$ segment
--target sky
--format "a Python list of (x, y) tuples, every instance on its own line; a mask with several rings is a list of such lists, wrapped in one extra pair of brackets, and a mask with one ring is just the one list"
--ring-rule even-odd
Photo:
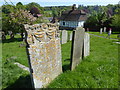
[[(44, 7), (45, 6), (67, 6), (75, 4), (80, 5), (85, 5), (83, 6), (90, 5), (103, 5), (114, 4), (118, 4), (118, 3), (120, 0), (5, 0), (6, 1), (8, 2), (11, 1), (15, 4), (18, 2), (22, 2), (23, 4), (27, 4), (31, 2), (35, 2), (39, 4), (41, 4), (39, 5)], [(0, 1), (0, 5), (3, 5), (5, 3), (4, 0), (1, 0)]]

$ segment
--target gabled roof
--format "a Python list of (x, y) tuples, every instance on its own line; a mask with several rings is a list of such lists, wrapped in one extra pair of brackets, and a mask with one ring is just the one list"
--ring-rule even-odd
[(69, 21), (83, 21), (87, 19), (86, 13), (82, 10), (71, 10), (63, 12), (60, 18), (60, 20)]

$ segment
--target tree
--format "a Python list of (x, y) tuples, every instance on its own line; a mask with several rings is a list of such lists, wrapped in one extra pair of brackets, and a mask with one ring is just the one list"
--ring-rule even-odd
[[(18, 26), (18, 29), (21, 33), (22, 40), (23, 38), (24, 26), (22, 25), (27, 24), (33, 24), (36, 19), (35, 17), (26, 10), (24, 10), (20, 9), (20, 10), (15, 11), (17, 10), (13, 11), (15, 12), (10, 13), (10, 21), (11, 23), (15, 23), (15, 26)], [(12, 25), (14, 26), (14, 24)], [(13, 27), (13, 28), (14, 28), (15, 27)]]
[(34, 17), (38, 17), (38, 14), (40, 14), (40, 12), (38, 8), (34, 7), (33, 6), (30, 10), (30, 12)]
[(114, 27), (120, 28), (120, 15), (118, 14), (114, 15), (113, 17), (111, 26), (116, 26)]
[(39, 8), (37, 9), (41, 12), (39, 13), (44, 13), (44, 8), (39, 5), (38, 3), (33, 2), (28, 4), (27, 3), (26, 8), (29, 12), (33, 6), (34, 7)]
[(16, 8), (19, 9), (25, 9), (25, 6), (20, 2), (19, 1), (16, 5)]
[(53, 17), (57, 17), (58, 15), (58, 13), (55, 7), (54, 9), (53, 7), (52, 12)]
[(103, 25), (104, 23), (104, 21), (105, 23), (107, 19), (107, 15), (106, 12), (100, 12), (98, 13), (94, 11), (89, 17), (86, 22), (86, 24), (89, 26), (93, 26), (91, 27), (95, 26), (101, 28), (105, 25)]

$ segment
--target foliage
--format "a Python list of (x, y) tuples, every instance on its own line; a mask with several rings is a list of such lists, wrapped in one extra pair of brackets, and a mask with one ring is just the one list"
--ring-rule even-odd
[(111, 26), (116, 26), (114, 27), (120, 28), (120, 6), (119, 4), (119, 9), (118, 7), (115, 11), (116, 13), (113, 17)]
[(28, 11), (32, 10), (30, 9), (34, 7), (39, 8), (37, 9), (41, 12), (39, 13), (45, 13), (43, 11), (43, 7), (41, 7), (38, 3), (32, 2), (26, 5), (26, 8)]
[(103, 25), (106, 21), (107, 20), (107, 16), (106, 12), (102, 12), (96, 13), (98, 12), (94, 12), (90, 15), (92, 16), (89, 16), (89, 17), (86, 22), (86, 23), (88, 27), (91, 26), (91, 27), (95, 26), (99, 27), (103, 27)]
[(11, 13), (10, 12), (10, 17), (15, 23), (22, 24), (30, 24), (36, 20), (37, 19), (26, 10), (24, 10), (20, 9), (20, 10), (15, 11)]
[(120, 28), (120, 15), (118, 14), (117, 14), (113, 16), (113, 18), (111, 26), (114, 26)]
[(40, 10), (39, 12), (38, 8), (34, 7), (33, 6), (30, 10), (30, 12), (34, 17), (38, 17), (38, 14), (40, 14)]
[(25, 6), (20, 2), (19, 1), (16, 5), (16, 8), (19, 9), (25, 9)]
[(15, 6), (11, 5), (2, 5), (2, 12), (8, 16), (11, 12), (13, 12), (15, 8)]

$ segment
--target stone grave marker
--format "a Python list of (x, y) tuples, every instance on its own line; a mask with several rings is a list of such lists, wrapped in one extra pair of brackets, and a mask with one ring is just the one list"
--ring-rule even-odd
[(73, 32), (70, 33), (70, 37), (69, 40), (72, 41), (72, 37), (73, 33)]
[(90, 37), (89, 33), (85, 33), (84, 38), (84, 51), (83, 49), (84, 56), (83, 54), (84, 57), (89, 56), (90, 52)]
[(106, 27), (104, 27), (104, 33), (106, 33)]
[(43, 88), (47, 85), (56, 77), (61, 73), (62, 73), (62, 69), (61, 52), (61, 46), (60, 42), (58, 26), (55, 25), (57, 24), (53, 24), (49, 23), (45, 24), (44, 23), (42, 24), (27, 25), (23, 25), (25, 26), (26, 34), (27, 51), (29, 63), (31, 76), (32, 84), (34, 88)]
[(100, 28), (100, 34), (102, 34), (102, 28)]
[(62, 30), (62, 44), (63, 44), (67, 43), (68, 37), (68, 32), (66, 30)]
[(77, 29), (73, 31), (73, 36), (72, 43), (71, 56), (71, 60), (70, 64), (71, 66), (71, 70), (72, 70), (79, 64), (81, 60), (79, 59), (82, 59), (82, 53), (83, 49), (82, 51), (83, 47), (84, 35), (85, 31), (84, 28), (80, 27), (77, 28)]

